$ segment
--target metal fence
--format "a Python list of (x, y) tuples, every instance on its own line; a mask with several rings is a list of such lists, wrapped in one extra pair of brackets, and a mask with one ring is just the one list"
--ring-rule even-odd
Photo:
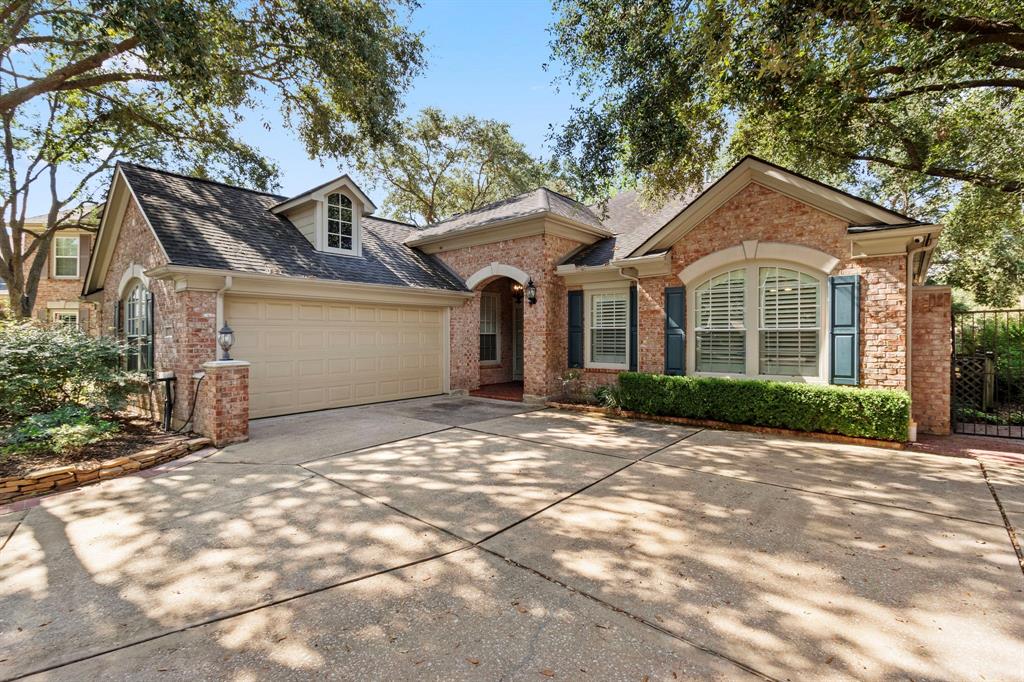
[(952, 418), (954, 431), (960, 433), (1024, 439), (1024, 309), (1009, 310), (983, 310), (953, 313), (953, 361)]

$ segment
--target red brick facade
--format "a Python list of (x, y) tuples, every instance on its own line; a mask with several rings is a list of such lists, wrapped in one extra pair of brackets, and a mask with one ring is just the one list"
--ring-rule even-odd
[[(559, 377), (567, 368), (566, 291), (564, 282), (553, 270), (568, 253), (580, 246), (578, 242), (552, 235), (536, 235), (442, 252), (437, 255), (464, 280), (495, 262), (520, 269), (532, 279), (537, 289), (537, 300), (535, 304), (524, 303), (523, 322), (524, 346), (523, 353), (524, 395), (540, 397), (552, 395), (558, 391)], [(497, 278), (491, 278), (480, 283), (476, 288), (476, 297), (451, 311), (451, 389), (456, 390), (473, 390), (481, 385), (481, 374), (479, 356), (479, 327), (480, 291)]]
[(194, 430), (210, 438), (215, 446), (220, 447), (232, 443), (248, 440), (249, 402), (249, 363), (237, 361), (207, 362), (202, 365), (205, 376), (199, 390), (195, 419), (195, 426)]
[[(189, 415), (195, 386), (192, 376), (204, 363), (215, 359), (216, 293), (201, 291), (176, 291), (172, 281), (151, 281), (148, 286), (154, 298), (154, 366), (156, 371), (173, 371), (176, 378), (176, 396), (174, 408), (174, 426), (180, 426)], [(103, 334), (115, 335), (115, 310), (119, 299), (127, 290), (128, 280), (122, 285), (126, 272), (133, 268), (144, 271), (165, 264), (161, 249), (133, 199), (126, 210), (110, 264), (105, 276), (99, 315), (99, 326)], [(161, 414), (163, 399), (162, 391), (152, 391), (149, 408), (156, 419)]]
[(917, 422), (919, 431), (926, 433), (945, 434), (950, 432), (951, 408), (950, 404), (952, 343), (951, 304), (951, 292), (948, 287), (915, 287), (912, 292), (913, 300), (911, 326), (912, 345), (911, 364), (911, 389), (913, 405), (913, 419)]

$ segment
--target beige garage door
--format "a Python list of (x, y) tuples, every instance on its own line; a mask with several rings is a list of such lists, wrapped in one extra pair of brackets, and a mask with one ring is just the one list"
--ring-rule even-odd
[(252, 362), (250, 377), (250, 416), (254, 418), (437, 394), (443, 392), (443, 358), (447, 335), (443, 327), (443, 310), (438, 308), (258, 298), (228, 296), (225, 300), (225, 319), (235, 331), (236, 340), (231, 356)]

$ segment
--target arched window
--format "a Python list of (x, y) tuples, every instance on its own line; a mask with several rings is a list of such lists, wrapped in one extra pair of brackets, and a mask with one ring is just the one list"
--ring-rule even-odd
[(767, 377), (797, 377), (812, 380), (823, 379), (823, 287), (821, 278), (786, 265), (765, 263), (747, 263), (741, 267), (715, 274), (694, 287), (694, 367), (696, 372)]
[(327, 196), (326, 246), (329, 250), (350, 252), (354, 250), (353, 213), (351, 199), (344, 194), (335, 192)]
[(153, 369), (153, 302), (151, 293), (140, 281), (129, 285), (121, 305), (123, 311), (122, 316), (121, 332), (128, 346), (126, 354), (126, 365), (129, 370), (147, 372)]

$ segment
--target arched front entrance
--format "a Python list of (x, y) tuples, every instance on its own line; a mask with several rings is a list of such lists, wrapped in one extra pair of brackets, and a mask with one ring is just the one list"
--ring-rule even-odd
[(524, 316), (524, 292), (531, 278), (527, 272), (513, 266), (494, 262), (478, 270), (467, 278), (466, 283), (476, 293), (474, 317), (480, 327), (475, 346), (477, 367), (472, 383), (476, 386), (470, 393), (486, 397), (515, 400), (522, 400), (523, 394), (525, 355), (524, 342), (525, 321)]
[(478, 345), (479, 373), (479, 388), (471, 392), (478, 396), (520, 401), (523, 397), (523, 374), (524, 284), (506, 276), (490, 277), (478, 285), (479, 328)]

